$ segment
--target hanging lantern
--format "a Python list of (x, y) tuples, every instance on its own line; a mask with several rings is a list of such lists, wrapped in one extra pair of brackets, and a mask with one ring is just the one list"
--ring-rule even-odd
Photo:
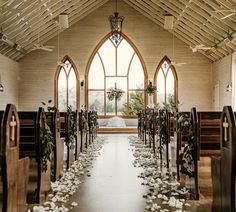
[(124, 18), (123, 16), (119, 16), (119, 14), (117, 10), (117, 0), (116, 1), (116, 9), (115, 7), (116, 11), (115, 10), (114, 15), (109, 16), (108, 21), (109, 19), (111, 30), (111, 31), (113, 34), (117, 34), (121, 35), (122, 31), (122, 26)]
[(122, 31), (122, 26), (124, 18), (123, 16), (119, 16), (119, 13), (118, 12), (114, 12), (114, 15), (109, 16), (109, 18), (111, 30), (113, 33), (117, 33), (121, 35)]

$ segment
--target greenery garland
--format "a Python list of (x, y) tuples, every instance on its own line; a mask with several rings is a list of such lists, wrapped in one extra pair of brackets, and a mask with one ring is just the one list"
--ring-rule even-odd
[(47, 103), (43, 102), (41, 102), (44, 107), (46, 107), (47, 111), (49, 112), (53, 112), (57, 111), (57, 110), (56, 106), (51, 106), (52, 100), (48, 100), (48, 102)]
[(88, 120), (88, 112), (86, 111), (81, 110), (81, 115), (80, 126), (80, 130), (86, 133), (87, 132), (89, 131)]
[(167, 143), (167, 111), (165, 110), (159, 110), (159, 114), (157, 118), (157, 122), (159, 126), (159, 136), (161, 147), (165, 144)]
[(91, 111), (90, 114), (90, 121), (89, 119), (90, 123), (90, 127), (93, 129), (95, 129), (99, 127), (98, 120), (98, 115), (96, 111)]
[(193, 171), (194, 163), (193, 155), (194, 153), (194, 140), (193, 125), (191, 119), (187, 114), (184, 114), (180, 116), (178, 120), (178, 131), (180, 132), (187, 137), (187, 144), (184, 148), (184, 149), (183, 153), (181, 153), (177, 161), (177, 165), (181, 165), (181, 173), (182, 173), (190, 177), (190, 178), (195, 176), (194, 169)]
[(154, 94), (157, 89), (156, 90), (156, 86), (153, 86), (151, 81), (149, 79), (149, 83), (146, 89), (147, 94), (150, 96)]
[(76, 140), (77, 136), (76, 114), (72, 109), (72, 106), (68, 106), (67, 110), (68, 124), (68, 138), (69, 138), (67, 143), (66, 144), (70, 149), (74, 149), (75, 147)]
[(51, 158), (51, 154), (53, 151), (54, 144), (54, 140), (53, 135), (49, 127), (46, 122), (46, 116), (45, 113), (43, 118), (44, 120), (44, 128), (41, 129), (40, 134), (40, 142), (41, 146), (40, 150), (40, 157), (42, 161), (42, 169), (45, 173), (47, 170), (47, 163), (48, 159), (50, 162)]

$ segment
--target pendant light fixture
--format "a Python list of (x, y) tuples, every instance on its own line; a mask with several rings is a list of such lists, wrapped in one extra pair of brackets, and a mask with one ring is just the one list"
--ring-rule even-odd
[(231, 66), (230, 71), (230, 79), (226, 87), (226, 92), (232, 92), (232, 53), (231, 55), (231, 61), (230, 68)]
[(4, 88), (2, 84), (1, 75), (0, 76), (0, 92), (3, 92), (4, 90)]
[(120, 39), (121, 37), (122, 30), (122, 26), (124, 18), (123, 16), (119, 16), (119, 14), (117, 10), (117, 0), (116, 1), (116, 6), (115, 10), (114, 15), (109, 16), (108, 21), (109, 19), (112, 34), (116, 36)]

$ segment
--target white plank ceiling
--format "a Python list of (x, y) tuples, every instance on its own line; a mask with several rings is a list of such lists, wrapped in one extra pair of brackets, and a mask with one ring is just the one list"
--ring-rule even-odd
[[(191, 47), (202, 44), (212, 48), (207, 50), (198, 50), (212, 61), (217, 61), (236, 50), (236, 0), (122, 0), (132, 7), (157, 24), (163, 27), (166, 14), (174, 16), (174, 29), (168, 30)], [(45, 43), (52, 38), (57, 35), (58, 31), (58, 15), (66, 12), (69, 16), (69, 25), (72, 25), (107, 2), (109, 0), (7, 0), (0, 0), (0, 33), (6, 35), (8, 39), (16, 43), (28, 53), (36, 42)], [(0, 40), (0, 53), (17, 61), (25, 55), (13, 47), (10, 47)]]

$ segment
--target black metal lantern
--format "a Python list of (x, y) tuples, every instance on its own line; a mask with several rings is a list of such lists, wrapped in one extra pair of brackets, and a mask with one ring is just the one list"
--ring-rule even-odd
[(119, 33), (117, 34), (121, 35), (122, 31), (122, 26), (124, 18), (123, 16), (119, 16), (119, 13), (117, 11), (117, 0), (116, 1), (116, 12), (114, 12), (114, 15), (109, 16), (108, 20), (109, 20), (112, 33), (115, 34)]

